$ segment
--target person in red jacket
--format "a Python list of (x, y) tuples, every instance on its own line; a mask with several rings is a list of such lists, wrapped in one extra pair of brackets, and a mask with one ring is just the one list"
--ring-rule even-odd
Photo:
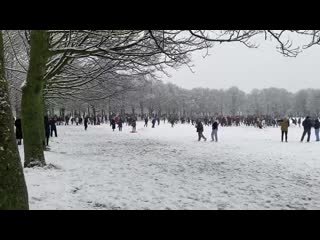
[(119, 116), (116, 116), (115, 119), (115, 123), (118, 124), (119, 122), (119, 118), (120, 120)]

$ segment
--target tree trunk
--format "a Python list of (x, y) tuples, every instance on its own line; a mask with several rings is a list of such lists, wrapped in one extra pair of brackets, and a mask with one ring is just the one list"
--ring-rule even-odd
[(24, 148), (25, 160), (24, 167), (41, 166), (45, 165), (45, 160), (43, 151), (42, 134), (44, 132), (40, 129), (44, 127), (44, 120), (43, 111), (44, 107), (43, 92), (43, 82), (48, 53), (48, 35), (46, 31), (40, 30), (33, 30), (31, 33), (31, 44), (29, 68), (27, 74), (26, 83), (22, 89), (22, 127), (24, 139)]
[(96, 125), (96, 110), (94, 106), (92, 104), (93, 116), (94, 125)]
[(143, 103), (141, 101), (139, 105), (140, 105), (141, 116), (144, 116), (143, 105)]
[(15, 138), (13, 126), (14, 126), (12, 112), (10, 104), (9, 95), (8, 84), (5, 78), (4, 57), (4, 53), (2, 31), (0, 31), (0, 210), (18, 209), (25, 210), (29, 210), (28, 201), (28, 194), (18, 149)]

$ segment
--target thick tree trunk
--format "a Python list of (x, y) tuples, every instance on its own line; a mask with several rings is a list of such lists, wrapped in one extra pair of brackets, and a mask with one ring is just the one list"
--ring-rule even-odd
[(31, 46), (29, 67), (26, 82), (22, 90), (22, 125), (24, 140), (24, 146), (25, 160), (24, 167), (41, 166), (45, 165), (45, 160), (43, 150), (42, 136), (44, 123), (43, 108), (44, 110), (43, 91), (43, 82), (44, 76), (48, 53), (48, 35), (46, 31), (40, 30), (33, 30), (31, 33)]
[(15, 138), (13, 126), (14, 126), (9, 97), (8, 84), (5, 78), (4, 63), (4, 53), (2, 32), (0, 30), (0, 210), (19, 209), (27, 210), (29, 208), (28, 203), (28, 194), (18, 149)]

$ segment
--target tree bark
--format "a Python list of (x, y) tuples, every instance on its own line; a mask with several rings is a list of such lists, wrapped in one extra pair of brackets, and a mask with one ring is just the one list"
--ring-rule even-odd
[(24, 165), (25, 167), (40, 166), (46, 165), (43, 151), (42, 134), (44, 131), (40, 128), (44, 128), (44, 106), (43, 93), (44, 77), (48, 53), (48, 32), (41, 30), (33, 30), (31, 33), (31, 45), (29, 67), (28, 69), (26, 83), (22, 89), (22, 127), (24, 139), (24, 146), (25, 160)]
[(9, 97), (9, 93), (7, 80), (5, 79), (4, 52), (2, 32), (0, 30), (0, 210), (18, 209), (25, 210), (29, 209), (28, 202), (28, 194), (18, 149), (15, 138), (13, 126), (14, 126), (13, 120), (14, 120), (12, 113)]

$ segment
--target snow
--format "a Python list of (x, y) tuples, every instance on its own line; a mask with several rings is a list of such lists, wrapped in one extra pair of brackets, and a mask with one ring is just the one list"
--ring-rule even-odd
[[(86, 132), (82, 126), (58, 126), (58, 138), (50, 138), (50, 151), (45, 152), (48, 167), (42, 168), (24, 169), (29, 193), (30, 209), (37, 209), (320, 209), (320, 173), (319, 142), (315, 142), (314, 132), (312, 130), (311, 143), (299, 143), (303, 129), (298, 127), (289, 127), (288, 144), (280, 141), (280, 128), (271, 128), (260, 129), (252, 127), (220, 127), (218, 133), (219, 143), (210, 141), (210, 128), (205, 126), (204, 135), (208, 138), (207, 142), (198, 142), (196, 130), (191, 124), (177, 125), (173, 128), (169, 124), (161, 122), (160, 126), (144, 128), (142, 122), (137, 122), (137, 133), (130, 133), (131, 128), (124, 124), (123, 132), (113, 131), (109, 125), (89, 126)], [(23, 160), (23, 148), (18, 146)]]
[(21, 85), (20, 88), (23, 89), (25, 87), (27, 83), (26, 84), (26, 80), (24, 80)]

